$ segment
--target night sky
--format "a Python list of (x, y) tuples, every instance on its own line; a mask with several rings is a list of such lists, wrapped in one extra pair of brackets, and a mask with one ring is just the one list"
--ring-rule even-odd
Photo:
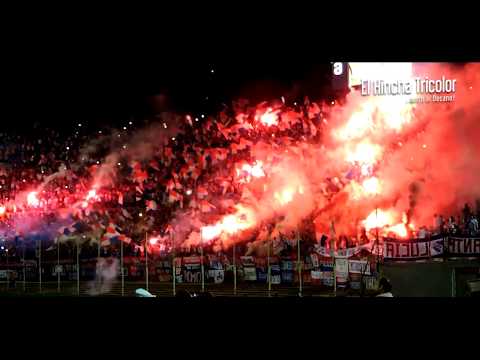
[(265, 57), (259, 54), (236, 56), (217, 56), (213, 53), (203, 57), (192, 51), (179, 54), (144, 44), (134, 47), (124, 47), (102, 46), (101, 41), (94, 46), (86, 45), (45, 44), (35, 42), (26, 47), (19, 47), (7, 55), (7, 62), (3, 66), (6, 105), (3, 109), (4, 128), (14, 127), (18, 132), (34, 123), (68, 129), (73, 124), (79, 121), (96, 124), (113, 125), (124, 123), (128, 119), (145, 119), (161, 111), (200, 113), (213, 113), (238, 98), (247, 98), (254, 103), (284, 96), (293, 102), (307, 95), (313, 100), (329, 95), (330, 81), (328, 62), (315, 63), (308, 59), (274, 56)]

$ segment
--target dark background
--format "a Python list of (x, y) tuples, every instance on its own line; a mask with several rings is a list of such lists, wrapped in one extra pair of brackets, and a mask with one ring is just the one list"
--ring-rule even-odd
[(403, 35), (403, 40), (384, 43), (389, 50), (369, 40), (364, 33), (346, 29), (348, 36), (340, 36), (335, 17), (326, 12), (321, 16), (308, 7), (292, 6), (285, 8), (289, 16), (279, 16), (269, 6), (265, 15), (250, 10), (247, 14), (239, 13), (243, 6), (234, 6), (222, 15), (209, 10), (202, 4), (200, 13), (196, 8), (170, 15), (162, 7), (138, 16), (129, 8), (121, 17), (110, 7), (106, 12), (94, 11), (82, 12), (77, 9), (61, 16), (45, 8), (5, 14), (0, 69), (2, 128), (25, 132), (36, 122), (42, 125), (68, 129), (79, 121), (89, 124), (121, 125), (130, 119), (147, 118), (160, 111), (169, 111), (195, 113), (211, 113), (241, 97), (255, 103), (283, 96), (290, 102), (301, 100), (307, 95), (312, 100), (324, 99), (328, 100), (334, 96), (330, 84), (330, 61), (423, 61), (447, 60), (449, 56), (433, 56), (426, 50), (431, 42), (414, 45), (410, 38)]
[(2, 108), (3, 128), (19, 131), (28, 130), (35, 121), (41, 125), (67, 129), (79, 121), (105, 125), (120, 125), (131, 119), (147, 118), (161, 111), (187, 112), (192, 114), (213, 113), (239, 98), (246, 98), (255, 103), (283, 96), (292, 102), (308, 96), (313, 100), (330, 96), (330, 65), (328, 61), (314, 61), (308, 56), (290, 55), (277, 48), (269, 49), (267, 45), (264, 53), (239, 47), (238, 51), (225, 52), (222, 47), (213, 49), (187, 45), (181, 49), (150, 41), (123, 41), (121, 37), (113, 39), (70, 39), (66, 41), (52, 37), (32, 36), (22, 41), (13, 41), (5, 52), (2, 68), (2, 84), (5, 104)]

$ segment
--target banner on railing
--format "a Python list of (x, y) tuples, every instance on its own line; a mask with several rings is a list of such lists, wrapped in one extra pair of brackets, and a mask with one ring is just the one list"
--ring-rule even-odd
[[(379, 242), (374, 240), (369, 243), (357, 246), (353, 248), (343, 249), (339, 249), (334, 252), (335, 257), (348, 258), (357, 255), (363, 251), (376, 255), (383, 255), (383, 248)], [(330, 250), (324, 247), (317, 245), (315, 247), (315, 252), (319, 255), (323, 257), (331, 257)]]
[(445, 241), (444, 246), (445, 244), (445, 252), (450, 256), (480, 256), (480, 237), (448, 237)]
[[(427, 239), (407, 239), (383, 238), (378, 242), (374, 240), (369, 243), (352, 248), (336, 250), (333, 256), (343, 258), (349, 258), (360, 255), (364, 253), (372, 255), (379, 256), (387, 261), (424, 260), (432, 258), (437, 258), (445, 256), (450, 257), (480, 257), (480, 237), (456, 237), (437, 235)], [(319, 257), (327, 258), (331, 258), (331, 254), (328, 248), (316, 245), (314, 251), (316, 251), (309, 256), (314, 268), (319, 263)]]
[(444, 238), (440, 236), (428, 240), (424, 239), (410, 239), (406, 240), (390, 239), (388, 238), (384, 239), (384, 260), (413, 260), (426, 259), (434, 257), (442, 256), (444, 252)]

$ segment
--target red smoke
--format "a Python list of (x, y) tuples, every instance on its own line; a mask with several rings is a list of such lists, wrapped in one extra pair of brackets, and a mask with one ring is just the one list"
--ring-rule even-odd
[[(322, 108), (328, 114), (324, 120), (323, 143), (298, 142), (294, 144), (284, 137), (279, 143), (258, 141), (251, 149), (252, 158), (263, 164), (266, 175), (262, 180), (263, 192), (257, 193), (251, 184), (245, 184), (242, 205), (255, 212), (255, 221), (251, 226), (276, 218), (279, 214), (285, 217), (280, 221), (281, 229), (293, 229), (310, 213), (316, 214), (315, 222), (318, 233), (328, 233), (329, 224), (334, 221), (337, 234), (356, 236), (363, 226), (367, 231), (379, 227), (383, 235), (394, 234), (404, 238), (415, 225), (432, 225), (434, 213), (453, 214), (466, 202), (472, 202), (480, 196), (480, 141), (480, 99), (477, 91), (479, 87), (480, 64), (471, 64), (457, 70), (447, 65), (423, 64), (416, 68), (417, 75), (433, 79), (442, 77), (458, 79), (454, 102), (445, 103), (409, 104), (405, 98), (387, 96), (365, 97), (354, 91), (348, 95), (345, 104)], [(258, 112), (254, 119), (265, 124), (283, 126), (298, 122), (305, 126), (308, 121), (304, 115), (290, 110), (280, 111), (273, 117), (270, 107), (259, 117)], [(354, 179), (345, 176), (353, 168), (358, 168), (358, 177)], [(232, 234), (243, 229), (230, 226)], [(328, 192), (328, 186), (336, 187), (336, 191)], [(220, 233), (211, 232), (210, 237), (220, 236)]]

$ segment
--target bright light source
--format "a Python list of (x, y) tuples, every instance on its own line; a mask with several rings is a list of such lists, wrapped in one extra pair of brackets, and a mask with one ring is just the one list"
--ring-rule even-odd
[(141, 213), (139, 213), (139, 217), (142, 217), (144, 215)]
[(71, 148), (67, 146), (66, 149), (69, 150)]
[(201, 114), (201, 115), (202, 120), (205, 116), (204, 114)]
[(129, 125), (132, 125), (133, 124), (132, 121), (129, 121)]
[(119, 166), (121, 166), (121, 163), (119, 162), (116, 164)]
[(124, 125), (123, 130), (127, 130), (127, 126), (126, 128)]
[(149, 238), (149, 242), (151, 245), (155, 245), (159, 240), (158, 237), (154, 237), (150, 239)]
[(83, 125), (80, 123), (77, 125), (80, 127)]
[(37, 192), (33, 191), (34, 192), (30, 192), (27, 196), (27, 202), (29, 206), (37, 206), (39, 205), (39, 201), (37, 197)]
[(188, 189), (186, 192), (187, 195), (191, 195), (192, 194), (192, 190)]

